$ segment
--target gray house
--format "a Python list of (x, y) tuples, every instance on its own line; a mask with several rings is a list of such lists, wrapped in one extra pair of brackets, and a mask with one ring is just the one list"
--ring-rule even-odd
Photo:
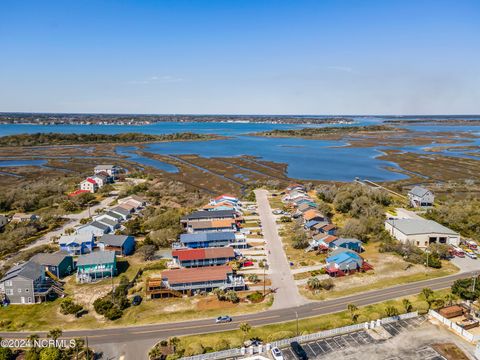
[(27, 262), (16, 266), (9, 270), (0, 281), (0, 294), (4, 296), (4, 301), (14, 304), (34, 304), (52, 299), (59, 295), (62, 296), (64, 295), (61, 285), (46, 275), (43, 266), (32, 261)]
[(31, 261), (35, 262), (39, 264), (43, 267), (46, 272), (50, 272), (54, 277), (58, 278), (62, 278), (69, 275), (73, 272), (74, 268), (73, 257), (67, 253), (63, 252), (58, 252), (54, 253), (39, 253), (32, 257)]
[(425, 188), (419, 186), (415, 186), (408, 192), (408, 196), (410, 203), (412, 207), (426, 207), (433, 206), (434, 200), (434, 193), (431, 191)]
[(0, 229), (4, 227), (4, 226), (8, 224), (9, 220), (6, 216), (2, 215), (0, 215)]

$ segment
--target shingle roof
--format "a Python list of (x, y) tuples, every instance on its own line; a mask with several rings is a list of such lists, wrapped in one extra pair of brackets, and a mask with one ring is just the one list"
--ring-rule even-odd
[(118, 247), (121, 247), (126, 242), (129, 237), (130, 236), (123, 235), (119, 235), (107, 234), (100, 237), (102, 238), (98, 241), (107, 245)]
[(98, 221), (94, 221), (86, 225), (87, 226), (89, 225), (100, 229), (104, 231), (110, 228), (106, 225)]
[(93, 252), (88, 254), (82, 255), (79, 256), (77, 262), (77, 266), (80, 266), (96, 264), (106, 264), (113, 263), (115, 259), (115, 252), (113, 251), (96, 251), (98, 252)]
[(170, 285), (182, 283), (191, 283), (211, 281), (219, 281), (228, 279), (228, 274), (233, 272), (230, 266), (212, 266), (214, 267), (191, 268), (187, 268), (163, 271), (162, 274), (162, 278), (169, 281), (168, 282)]
[(198, 220), (205, 219), (226, 218), (235, 218), (237, 213), (233, 210), (219, 210), (217, 211), (196, 211), (183, 217), (182, 216), (182, 220)]
[(177, 257), (180, 261), (197, 260), (209, 259), (226, 258), (233, 258), (235, 255), (233, 248), (229, 247), (221, 247), (217, 248), (212, 248), (190, 249), (178, 249), (173, 251), (172, 254), (173, 257)]
[(199, 229), (220, 228), (230, 228), (236, 222), (232, 219), (225, 219), (221, 220), (201, 221), (190, 223), (191, 228), (194, 229)]
[(16, 266), (15, 266), (8, 271), (5, 275), (0, 281), (1, 282), (11, 279), (17, 276), (23, 277), (27, 279), (35, 280), (42, 276), (44, 273), (43, 267), (39, 264), (32, 261), (28, 261), (24, 263)]
[(107, 211), (105, 214), (112, 217), (116, 218), (117, 220), (121, 220), (123, 219), (121, 215), (118, 214), (111, 211)]
[(119, 206), (115, 206), (117, 207), (112, 208), (110, 211), (118, 213), (126, 216), (130, 214), (130, 211), (127, 210)]
[(333, 244), (337, 246), (340, 246), (344, 244), (350, 244), (352, 243), (361, 245), (362, 243), (363, 242), (359, 240), (354, 238), (339, 238), (337, 239), (332, 241)]
[(307, 211), (303, 214), (303, 218), (308, 221), (313, 219), (317, 217), (324, 217), (316, 210), (312, 209)]
[(423, 187), (418, 186), (414, 186), (409, 192), (409, 194), (420, 197), (423, 197), (427, 192), (428, 194), (429, 190)]
[(55, 253), (41, 253), (37, 254), (31, 258), (31, 261), (35, 262), (41, 265), (46, 265), (59, 266), (62, 261), (66, 258), (71, 256), (63, 252), (57, 252)]
[(112, 220), (109, 218), (104, 217), (104, 218), (99, 219), (99, 220), (97, 219), (96, 221), (103, 223), (110, 226), (114, 227), (118, 225), (118, 223), (113, 220)]
[(180, 241), (183, 243), (201, 242), (212, 241), (235, 241), (235, 232), (203, 232), (205, 233), (189, 234), (180, 234)]
[(387, 220), (386, 222), (391, 225), (395, 228), (402, 233), (407, 235), (436, 233), (454, 235), (458, 236), (460, 234), (432, 220), (420, 219), (394, 219), (392, 220)]

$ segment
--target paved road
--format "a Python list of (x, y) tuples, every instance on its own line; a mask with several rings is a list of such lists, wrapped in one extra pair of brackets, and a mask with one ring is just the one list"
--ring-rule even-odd
[[(145, 358), (150, 346), (160, 340), (173, 336), (188, 335), (238, 329), (240, 322), (247, 322), (253, 326), (263, 325), (295, 320), (297, 314), (300, 319), (337, 312), (345, 310), (348, 304), (352, 303), (358, 306), (362, 306), (419, 293), (425, 287), (437, 290), (449, 287), (455, 280), (473, 275), (473, 273), (465, 273), (434, 279), (372, 291), (346, 297), (319, 302), (312, 302), (301, 306), (267, 311), (255, 314), (244, 315), (235, 317), (232, 323), (217, 325), (210, 319), (181, 322), (106, 329), (65, 331), (64, 337), (88, 337), (89, 344), (95, 348), (100, 348), (109, 353), (115, 353), (114, 357), (106, 356), (105, 358), (112, 359), (117, 358), (121, 355), (125, 355), (125, 359), (138, 359)], [(23, 338), (30, 333), (22, 333), (9, 332), (0, 334), (1, 338)], [(37, 332), (44, 337), (45, 333)]]
[(272, 284), (272, 288), (276, 291), (275, 299), (272, 306), (272, 310), (288, 308), (301, 305), (307, 302), (299, 293), (298, 288), (295, 282), (290, 268), (289, 263), (284, 251), (282, 242), (279, 236), (276, 221), (269, 203), (267, 190), (259, 189), (255, 191), (258, 207), (258, 211), (261, 221), (265, 242), (266, 240), (267, 257), (270, 270), (270, 276)]

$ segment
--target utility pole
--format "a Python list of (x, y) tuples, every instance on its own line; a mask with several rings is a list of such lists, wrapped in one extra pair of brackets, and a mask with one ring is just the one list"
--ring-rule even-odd
[(266, 271), (268, 268), (268, 264), (265, 264), (263, 268), (263, 294), (264, 298), (266, 294)]
[(299, 336), (299, 326), (298, 317), (298, 313), (299, 312), (295, 311), (296, 319), (296, 336)]
[(86, 360), (89, 360), (89, 353), (88, 342), (88, 338), (87, 336), (85, 337), (86, 343), (86, 350), (85, 348), (86, 354)]

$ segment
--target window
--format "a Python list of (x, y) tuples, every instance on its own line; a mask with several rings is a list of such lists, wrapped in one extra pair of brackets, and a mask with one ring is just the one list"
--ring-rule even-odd
[(6, 289), (6, 294), (9, 295), (13, 295), (13, 289)]
[(28, 287), (27, 289), (26, 287), (25, 292), (27, 292), (28, 294), (29, 290)]
[(28, 303), (32, 303), (32, 299), (30, 296), (28, 299)]
[(5, 284), (7, 286), (12, 286), (12, 281), (10, 280), (8, 281), (6, 281)]

